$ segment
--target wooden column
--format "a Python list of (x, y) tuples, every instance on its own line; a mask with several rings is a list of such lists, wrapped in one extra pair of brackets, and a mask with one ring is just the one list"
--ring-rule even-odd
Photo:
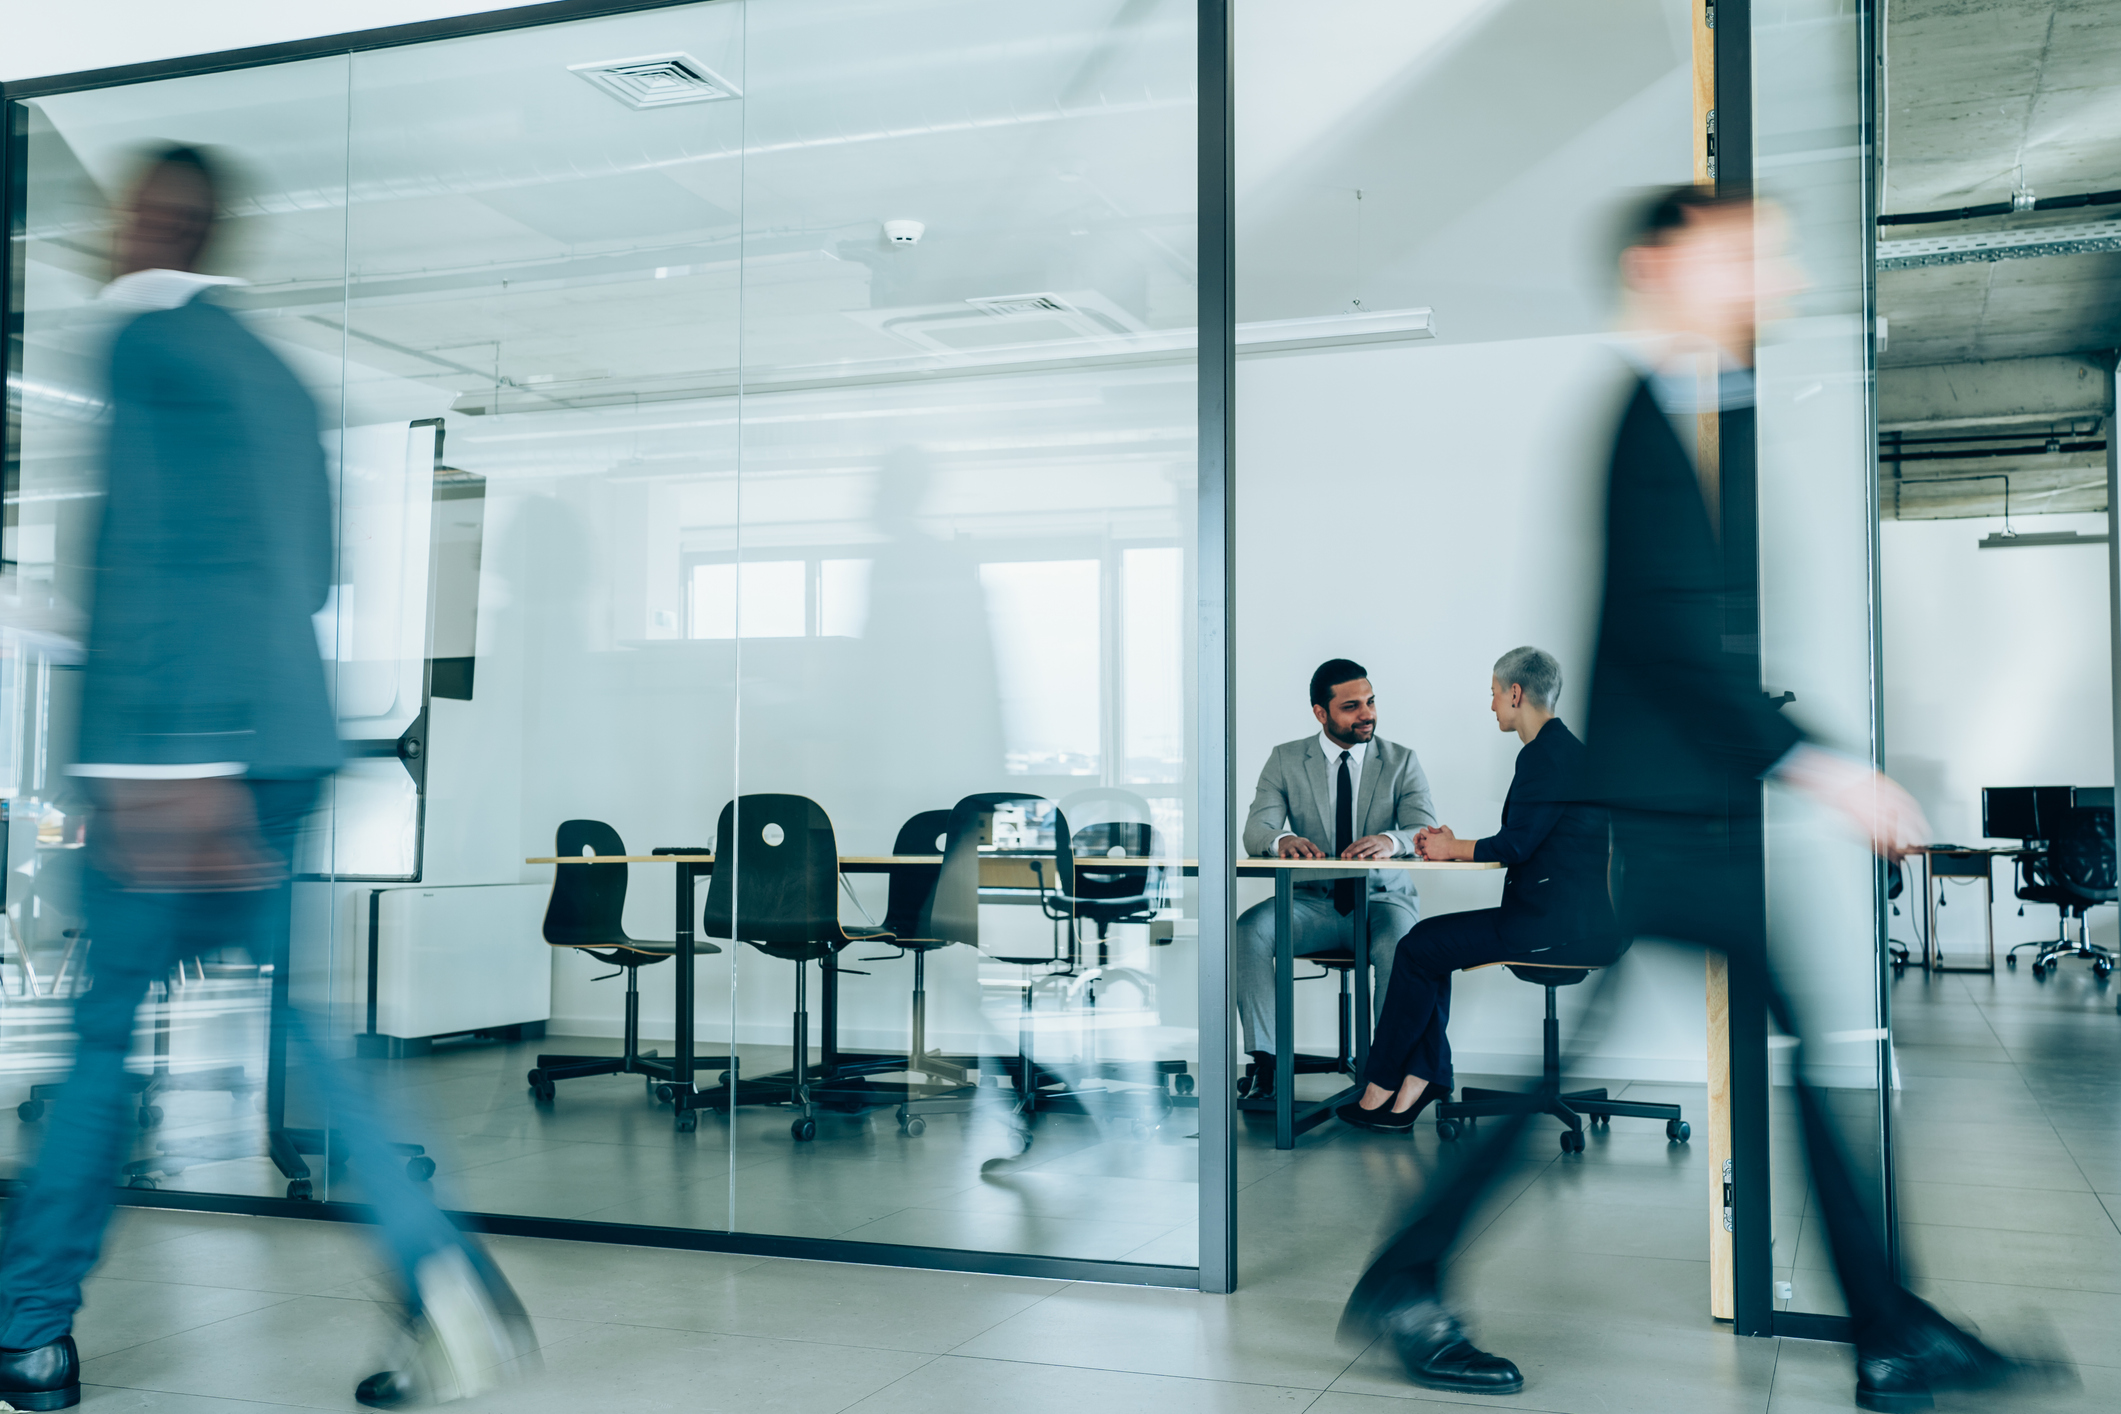
[[(1728, 969), (1725, 956), (1712, 952), (1707, 956), (1706, 981), (1707, 1003), (1706, 1054), (1707, 1096), (1704, 1131), (1709, 1159), (1709, 1307), (1713, 1319), (1734, 1319), (1732, 1240), (1725, 1188), (1732, 1154)], [(1694, 181), (1706, 183), (1715, 179), (1715, 67), (1714, 0), (1694, 0), (1692, 43)], [(1719, 505), (1719, 428), (1712, 366), (1704, 375), (1707, 411), (1698, 414), (1696, 438), (1697, 471), (1707, 506)]]

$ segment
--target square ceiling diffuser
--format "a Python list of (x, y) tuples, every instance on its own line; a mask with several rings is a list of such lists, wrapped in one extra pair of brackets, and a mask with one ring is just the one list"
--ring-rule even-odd
[(738, 97), (741, 91), (687, 53), (676, 52), (568, 66), (574, 72), (636, 110)]

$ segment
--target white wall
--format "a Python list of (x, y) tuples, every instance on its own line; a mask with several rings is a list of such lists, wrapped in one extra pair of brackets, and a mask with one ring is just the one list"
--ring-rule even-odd
[[(1981, 843), (1980, 790), (1987, 785), (2107, 785), (2113, 778), (2106, 550), (2098, 548), (1979, 550), (1977, 541), (2003, 527), (1999, 519), (1889, 521), (1882, 526), (1886, 769), (1916, 795), (1941, 840)], [(2054, 912), (2034, 905), (2019, 919), (2008, 864), (1997, 865), (1995, 922), (1999, 949), (2016, 942), (2054, 934)], [(1955, 955), (1982, 946), (1978, 911), (1958, 907), (1972, 892), (1954, 887), (1938, 931)], [(2020, 518), (2018, 531), (2105, 533), (2104, 515)], [(2090, 914), (2093, 935), (2113, 945), (2118, 930), (2114, 912), (2101, 909)], [(1912, 922), (1904, 905), (1893, 934), (1912, 942)]]
[(181, 57), (482, 12), (506, 7), (477, 0), (300, 0), (202, 0), (174, 5), (161, 0), (77, 0), (63, 5), (37, 5), (11, 0), (5, 15), (5, 45), (0, 47), (0, 82)]

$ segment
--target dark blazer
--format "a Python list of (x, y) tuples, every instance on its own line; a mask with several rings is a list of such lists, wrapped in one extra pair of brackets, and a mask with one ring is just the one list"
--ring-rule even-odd
[(1624, 410), (1616, 436), (1609, 475), (1603, 605), (1592, 677), (1587, 728), (1587, 799), (1619, 809), (1688, 817), (1722, 817), (1730, 779), (1762, 776), (1803, 736), (1775, 710), (1741, 668), (1748, 660), (1723, 652), (1723, 580), (1720, 551), (1690, 458), (1646, 384), (1638, 383)]
[(180, 307), (138, 315), (119, 331), (111, 349), (110, 390), (114, 411), (107, 456), (107, 492), (96, 551), (94, 600), (83, 690), (79, 758), (83, 763), (166, 765), (241, 761), (255, 777), (311, 777), (337, 768), (341, 753), (312, 618), (325, 604), (333, 567), (330, 493), (316, 407), (285, 363), (226, 310), (201, 296)]
[(1578, 800), (1585, 748), (1557, 717), (1520, 750), (1498, 833), (1475, 842), (1474, 860), (1506, 865), (1500, 924), (1504, 939), (1527, 953), (1612, 937), (1612, 922), (1607, 878), (1610, 853), (1608, 812)]

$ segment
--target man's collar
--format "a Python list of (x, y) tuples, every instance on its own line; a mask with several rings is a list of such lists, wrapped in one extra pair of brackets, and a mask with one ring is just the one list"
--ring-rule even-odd
[(1365, 748), (1375, 741), (1374, 733), (1371, 742), (1362, 742), (1346, 748), (1334, 741), (1322, 728), (1316, 738), (1328, 761), (1337, 761), (1339, 754), (1344, 750), (1352, 753), (1355, 761), (1360, 762), (1365, 758)]
[(174, 309), (188, 303), (202, 291), (215, 286), (242, 285), (248, 282), (232, 277), (207, 275), (194, 272), (163, 269), (146, 269), (120, 276), (107, 284), (98, 297), (101, 302), (127, 309), (150, 311)]

